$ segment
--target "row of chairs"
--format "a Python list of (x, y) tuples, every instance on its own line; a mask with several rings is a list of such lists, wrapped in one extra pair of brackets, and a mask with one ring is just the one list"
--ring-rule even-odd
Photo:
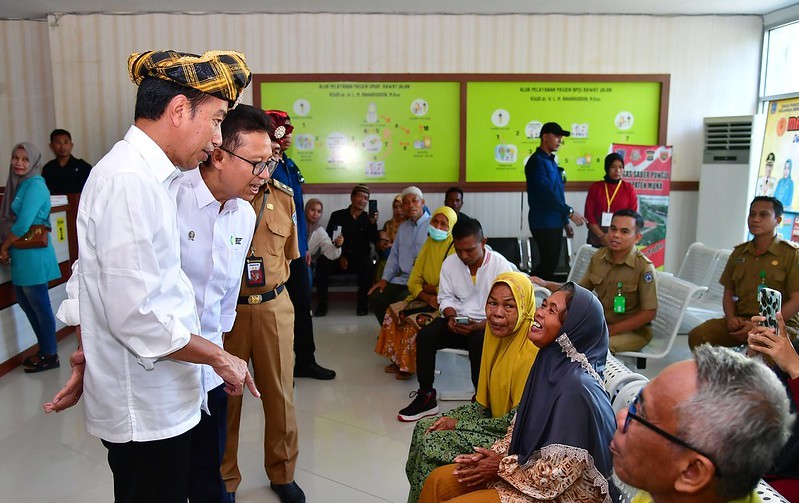
[(688, 333), (691, 329), (709, 319), (724, 317), (723, 306), (723, 298), (724, 288), (719, 282), (732, 250), (712, 248), (697, 241), (690, 246), (683, 261), (677, 276), (696, 285), (707, 287), (707, 291), (691, 300), (680, 329), (680, 333)]
[[(527, 238), (509, 237), (495, 237), (487, 239), (487, 244), (494, 250), (501, 254), (517, 268), (521, 271), (529, 274), (536, 268), (540, 261), (540, 257), (537, 244), (532, 237)], [(569, 273), (570, 265), (570, 259), (572, 252), (571, 240), (563, 236), (559, 262), (555, 271), (556, 281), (563, 281)]]
[[(648, 378), (629, 369), (623, 363), (613, 356), (608, 354), (604, 378), (606, 390), (610, 396), (613, 410), (617, 413), (629, 406), (641, 390), (648, 382)], [(769, 485), (765, 481), (761, 480), (756, 488), (756, 492), (763, 502), (771, 502), (788, 503), (788, 501), (779, 494)], [(630, 502), (638, 490), (620, 481), (614, 473), (613, 481), (620, 491), (624, 502)]]

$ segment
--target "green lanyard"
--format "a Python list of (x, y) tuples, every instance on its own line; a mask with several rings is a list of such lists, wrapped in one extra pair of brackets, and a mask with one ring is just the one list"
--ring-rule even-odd
[(621, 291), (622, 287), (622, 281), (617, 284), (618, 291), (617, 289), (617, 294), (614, 298), (613, 307), (613, 312), (616, 313), (621, 314), (625, 313), (626, 309), (626, 300)]

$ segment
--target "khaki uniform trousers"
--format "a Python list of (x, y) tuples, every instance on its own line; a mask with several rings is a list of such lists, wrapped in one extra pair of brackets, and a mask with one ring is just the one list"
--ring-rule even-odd
[[(294, 310), (288, 294), (285, 290), (273, 300), (259, 305), (238, 305), (236, 321), (231, 332), (226, 335), (224, 343), (225, 350), (246, 361), (252, 361), (255, 384), (260, 392), (265, 419), (264, 452), (264, 467), (269, 480), (277, 485), (293, 482), (298, 452), (298, 438), (295, 411), (293, 403), (293, 374), (294, 364), (293, 341)], [(228, 492), (235, 492), (241, 481), (241, 474), (237, 462), (242, 401), (242, 396), (228, 398), (227, 419), (227, 443), (221, 466), (221, 470)]]
[(452, 474), (457, 465), (451, 464), (437, 468), (430, 473), (423, 487), (418, 503), (441, 503), (445, 502), (456, 503), (500, 503), (499, 493), (494, 489), (473, 488), (458, 482), (457, 477)]
[(716, 319), (711, 319), (693, 328), (689, 333), (689, 346), (692, 350), (696, 347), (704, 343), (708, 343), (714, 346), (734, 347), (742, 345), (746, 343), (746, 339), (740, 341), (729, 334), (725, 318), (718, 318)]
[(651, 330), (642, 333), (638, 331), (629, 331), (610, 336), (609, 341), (609, 348), (612, 354), (629, 351), (638, 351), (647, 345), (652, 338)]

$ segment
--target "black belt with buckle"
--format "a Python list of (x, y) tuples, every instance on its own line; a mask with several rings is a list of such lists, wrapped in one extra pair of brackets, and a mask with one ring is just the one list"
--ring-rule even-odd
[(281, 284), (273, 290), (260, 294), (256, 294), (245, 296), (238, 296), (238, 304), (258, 305), (275, 299), (285, 288), (285, 284)]

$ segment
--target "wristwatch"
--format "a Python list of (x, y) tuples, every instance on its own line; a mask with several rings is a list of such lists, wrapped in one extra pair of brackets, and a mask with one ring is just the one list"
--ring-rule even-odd
[(574, 210), (573, 207), (569, 207), (569, 217), (570, 217), (574, 214)]

